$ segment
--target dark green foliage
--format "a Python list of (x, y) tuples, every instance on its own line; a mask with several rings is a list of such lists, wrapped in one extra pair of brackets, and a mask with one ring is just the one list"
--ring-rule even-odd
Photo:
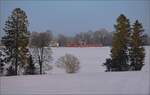
[(112, 65), (113, 71), (123, 71), (127, 69), (123, 67), (126, 66), (128, 62), (128, 43), (130, 30), (130, 26), (129, 21), (124, 15), (120, 15), (117, 19), (117, 24), (115, 26), (116, 32), (114, 33), (111, 52), (112, 61)]
[[(136, 71), (141, 70), (144, 64), (144, 59), (145, 55), (143, 46), (145, 41), (144, 39), (145, 37), (143, 33), (144, 31), (141, 23), (139, 23), (137, 19), (137, 22), (136, 20), (132, 27), (132, 31), (130, 28), (129, 20), (123, 15), (120, 15), (117, 20), (117, 25), (115, 25), (116, 31), (114, 34), (113, 39), (111, 54), (111, 59), (106, 59), (106, 62), (104, 64), (107, 68), (106, 72), (107, 71), (127, 71), (132, 70)], [(130, 65), (129, 62), (129, 58), (130, 60)]]
[(4, 63), (0, 62), (0, 76), (3, 75), (4, 69)]
[(28, 60), (28, 64), (25, 70), (25, 74), (28, 75), (32, 75), (36, 74), (36, 68), (33, 62), (32, 56), (31, 54)]
[(143, 43), (143, 33), (144, 31), (141, 23), (137, 22), (139, 21), (137, 19), (133, 25), (133, 27), (131, 37), (130, 45), (131, 47), (129, 51), (130, 55), (130, 60), (131, 64), (130, 64), (133, 68), (133, 70), (141, 70), (143, 65), (144, 65), (143, 62), (144, 64), (144, 59), (145, 55), (143, 45), (142, 47)]
[(10, 65), (8, 69), (7, 67), (7, 74), (5, 75), (10, 76), (16, 75), (15, 67), (14, 69), (12, 65), (11, 66)]
[(108, 72), (111, 71), (112, 67), (112, 60), (109, 58), (107, 58), (105, 63), (102, 64), (105, 66), (106, 66), (106, 70), (104, 71)]
[(5, 66), (4, 62), (4, 59), (2, 57), (4, 56), (1, 50), (0, 51), (0, 76), (3, 75), (4, 69), (4, 64)]
[[(5, 52), (7, 53), (7, 63), (9, 63), (15, 67), (14, 70), (15, 68), (15, 75), (19, 74), (18, 73), (18, 69), (19, 67), (23, 67), (27, 62), (27, 57), (28, 49), (26, 48), (28, 44), (29, 40), (28, 41), (29, 35), (29, 33), (27, 29), (28, 24), (27, 17), (24, 11), (19, 8), (15, 8), (17, 9), (14, 9), (11, 16), (7, 18), (9, 19), (6, 21), (4, 30), (6, 35), (3, 37), (2, 38), (2, 42), (5, 46), (6, 48)], [(10, 69), (12, 68), (11, 66)]]

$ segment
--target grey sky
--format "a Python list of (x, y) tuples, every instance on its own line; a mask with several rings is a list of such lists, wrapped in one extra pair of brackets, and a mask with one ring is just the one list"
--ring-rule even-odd
[(87, 32), (88, 30), (92, 30), (94, 31), (103, 28), (105, 28), (110, 31), (114, 31), (114, 24), (116, 23), (116, 19), (120, 14), (124, 14), (129, 18), (131, 23), (132, 23), (137, 19), (141, 22), (143, 23), (144, 28), (147, 33), (150, 32), (150, 0), (119, 0), (112, 0), (104, 1), (106, 0), (96, 1), (98, 0), (92, 1), (85, 1), (81, 0), (75, 1), (68, 1), (70, 0), (63, 1), (57, 0), (59, 1), (37, 0), (19, 0), (21, 1), (7, 0), (9, 1), (0, 0), (0, 20), (1, 36), (3, 35), (3, 31), (2, 29), (4, 26), (4, 24), (8, 17), (11, 13), (14, 8), (19, 7), (23, 9), (26, 13), (28, 17), (29, 23), (29, 30), (32, 31), (44, 31), (49, 30), (53, 31), (54, 34), (58, 34), (60, 33), (68, 35), (73, 35), (79, 32)]

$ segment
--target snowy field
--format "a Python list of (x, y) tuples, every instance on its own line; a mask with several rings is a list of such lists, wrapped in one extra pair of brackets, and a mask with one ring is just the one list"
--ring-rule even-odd
[[(49, 71), (47, 75), (37, 75), (31, 76), (33, 75), (22, 76), (4, 77), (0, 77), (0, 95), (32, 95), (30, 94), (47, 95), (150, 95), (150, 67), (149, 69), (150, 63), (150, 47), (145, 47), (146, 51), (145, 64), (142, 70), (143, 71), (133, 72), (104, 72), (105, 68), (102, 65), (106, 58), (110, 57), (110, 48), (108, 47), (102, 47), (98, 48), (53, 48), (53, 63), (51, 63), (53, 67), (53, 70)], [(66, 74), (64, 70), (61, 69), (56, 67), (55, 64), (56, 61), (59, 57), (64, 55), (66, 53), (72, 54), (79, 58), (81, 64), (80, 65), (80, 71), (75, 74)]]

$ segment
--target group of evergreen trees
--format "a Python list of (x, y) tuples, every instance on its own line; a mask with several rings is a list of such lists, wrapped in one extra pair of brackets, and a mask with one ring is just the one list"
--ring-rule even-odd
[(107, 68), (106, 72), (107, 71), (121, 71), (136, 70), (134, 71), (140, 70), (142, 69), (145, 53), (144, 54), (144, 49), (142, 45), (143, 45), (143, 32), (144, 32), (141, 22), (140, 24), (138, 20), (134, 21), (136, 22), (131, 26), (129, 21), (122, 13), (117, 19), (117, 24), (115, 26), (116, 31), (113, 36), (113, 39), (111, 53), (111, 59), (106, 59), (106, 62), (104, 64)]

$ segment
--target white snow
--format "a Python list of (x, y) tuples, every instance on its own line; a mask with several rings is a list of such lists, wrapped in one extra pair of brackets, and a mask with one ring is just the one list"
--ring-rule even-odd
[[(63, 47), (61, 48), (55, 48), (51, 49), (53, 50), (53, 64), (56, 64), (56, 60), (60, 57), (65, 55), (67, 53), (72, 54), (77, 57), (80, 61), (80, 70), (79, 72), (104, 72), (105, 68), (106, 67), (102, 66), (102, 63), (104, 63), (106, 58), (109, 58), (110, 56), (110, 48), (108, 47), (102, 47), (96, 48), (92, 47), (88, 48), (65, 48), (67, 47), (63, 48)], [(64, 73), (64, 69), (63, 71), (58, 68), (59, 69), (55, 68), (57, 69), (53, 69), (53, 70), (49, 72), (58, 73)]]
[[(131, 72), (104, 72), (105, 68), (102, 65), (106, 58), (110, 57), (110, 48), (108, 47), (92, 48), (53, 48), (53, 64), (53, 70), (49, 71), (47, 75), (34, 75), (18, 76), (4, 77), (0, 77), (0, 95), (26, 95), (37, 94), (42, 95), (46, 94), (51, 95), (100, 95), (150, 95), (150, 67), (149, 69), (150, 63), (150, 47), (146, 46), (148, 47), (145, 47), (146, 51), (145, 64), (142, 70), (143, 71)], [(64, 72), (66, 71), (56, 67), (55, 64), (56, 61), (59, 57), (64, 55), (66, 53), (72, 54), (79, 58), (81, 64), (81, 68), (80, 71), (74, 74), (67, 74)]]

